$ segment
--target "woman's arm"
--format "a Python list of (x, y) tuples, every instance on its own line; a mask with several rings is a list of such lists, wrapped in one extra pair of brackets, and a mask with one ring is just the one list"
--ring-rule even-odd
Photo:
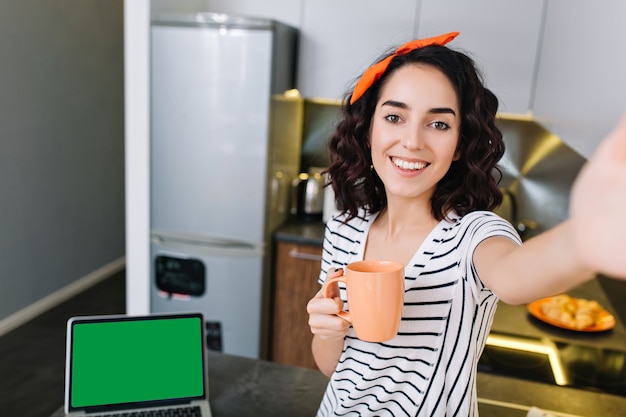
[(626, 224), (624, 217), (626, 210), (626, 115), (617, 127), (599, 146), (574, 183), (570, 203), (571, 215), (568, 220), (519, 246), (505, 238), (495, 237), (487, 239), (478, 245), (474, 253), (474, 263), (482, 281), (506, 303), (517, 304), (526, 303), (542, 297), (565, 291), (591, 278), (598, 272), (626, 280)]
[(521, 304), (530, 302), (540, 298), (553, 295), (567, 290), (593, 277), (594, 271), (577, 257), (571, 234), (571, 221), (566, 221), (519, 246), (509, 239), (502, 237), (494, 237), (486, 239), (478, 245), (474, 253), (474, 263), (481, 281), (489, 288), (504, 302), (510, 304)]
[(343, 347), (344, 342), (343, 338), (339, 339), (325, 339), (316, 334), (313, 336), (312, 347), (312, 353), (319, 370), (326, 376), (330, 377), (334, 372), (340, 357)]

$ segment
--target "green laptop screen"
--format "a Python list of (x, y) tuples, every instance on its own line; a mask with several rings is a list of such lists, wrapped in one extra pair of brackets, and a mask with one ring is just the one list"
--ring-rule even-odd
[(71, 387), (70, 404), (72, 408), (94, 407), (116, 404), (166, 400), (178, 398), (196, 398), (204, 395), (202, 327), (201, 317), (174, 317), (130, 320), (74, 323), (71, 356), (70, 383)]

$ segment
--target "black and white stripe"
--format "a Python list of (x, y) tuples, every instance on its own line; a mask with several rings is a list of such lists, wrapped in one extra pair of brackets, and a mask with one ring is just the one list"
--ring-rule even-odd
[[(359, 341), (351, 328), (345, 340), (344, 349), (335, 372), (331, 378), (317, 416), (470, 416), (477, 415), (476, 390), (475, 386), (477, 362), (484, 346), (496, 308), (497, 298), (478, 278), (472, 262), (473, 251), (483, 239), (493, 236), (505, 236), (519, 244), (521, 239), (510, 224), (491, 212), (479, 211), (463, 217), (453, 216), (448, 220), (441, 221), (433, 230), (405, 268), (405, 300), (399, 334), (393, 339), (382, 344)], [(327, 223), (319, 282), (323, 283), (328, 269), (341, 268), (352, 262), (362, 259), (368, 232), (375, 217), (362, 215), (343, 225), (343, 218), (333, 218)], [(342, 299), (348, 308), (344, 288), (340, 286)]]

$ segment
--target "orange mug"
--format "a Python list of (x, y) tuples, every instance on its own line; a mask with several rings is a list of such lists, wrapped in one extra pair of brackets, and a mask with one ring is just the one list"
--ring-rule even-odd
[(336, 282), (345, 282), (349, 311), (344, 311), (337, 313), (341, 317), (351, 323), (358, 338), (364, 341), (373, 342), (381, 342), (389, 340), (396, 336), (400, 324), (404, 299), (404, 266), (398, 262), (375, 260), (367, 260), (351, 263), (346, 268), (345, 275), (329, 279), (324, 285), (324, 296), (328, 298), (329, 284)]

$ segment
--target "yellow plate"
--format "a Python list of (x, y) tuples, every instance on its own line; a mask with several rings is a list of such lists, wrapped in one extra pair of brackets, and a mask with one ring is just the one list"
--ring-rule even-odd
[(528, 304), (527, 308), (530, 314), (536, 318), (544, 322), (554, 326), (570, 330), (582, 332), (599, 332), (609, 330), (615, 326), (615, 319), (613, 315), (601, 308), (597, 322), (593, 325), (580, 329), (560, 322), (550, 318), (545, 315), (542, 310), (542, 305), (550, 301), (552, 297), (540, 299)]

